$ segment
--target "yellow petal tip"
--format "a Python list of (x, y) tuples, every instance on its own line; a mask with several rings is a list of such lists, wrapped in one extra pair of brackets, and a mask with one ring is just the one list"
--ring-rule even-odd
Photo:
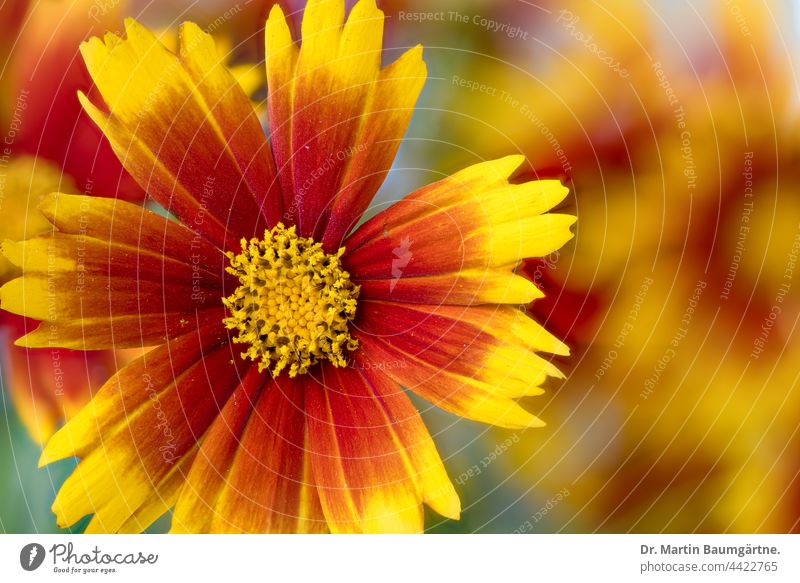
[(56, 460), (51, 458), (47, 451), (47, 447), (44, 448), (38, 460), (37, 467), (41, 469)]
[(20, 338), (16, 340), (15, 339), (14, 345), (21, 348), (36, 348), (37, 346), (28, 341), (26, 336), (24, 336)]
[(64, 448), (64, 443), (72, 443), (71, 436), (65, 436), (66, 425), (51, 436), (44, 447), (38, 461), (38, 467), (41, 468), (54, 462), (73, 456), (74, 452), (70, 449)]
[(124, 26), (126, 30), (126, 32), (130, 29), (136, 28), (137, 27), (141, 27), (141, 25), (132, 17), (126, 17), (123, 22), (124, 22)]
[(274, 19), (281, 19), (281, 20), (285, 19), (285, 15), (280, 4), (274, 4), (269, 13), (268, 22)]
[(537, 417), (533, 416), (532, 415), (532, 419), (525, 425), (525, 428), (542, 428), (547, 426), (546, 422), (545, 422)]
[(431, 496), (426, 496), (425, 501), (434, 511), (448, 519), (455, 520), (460, 520), (461, 508), (460, 499), (450, 483), (449, 488), (444, 492), (439, 493), (439, 495)]

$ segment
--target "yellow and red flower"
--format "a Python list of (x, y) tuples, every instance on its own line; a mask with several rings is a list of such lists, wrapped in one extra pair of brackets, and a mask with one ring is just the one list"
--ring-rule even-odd
[(94, 513), (88, 531), (140, 531), (174, 505), (172, 531), (291, 532), (417, 532), (423, 529), (422, 502), (446, 517), (458, 518), (461, 505), (429, 433), (403, 387), (458, 416), (508, 427), (537, 427), (543, 423), (517, 403), (519, 397), (540, 394), (546, 377), (560, 377), (557, 367), (536, 352), (566, 355), (568, 348), (518, 308), (542, 295), (533, 283), (515, 272), (522, 258), (548, 255), (571, 238), (572, 216), (546, 213), (568, 194), (557, 181), (512, 182), (523, 157), (513, 156), (476, 165), (419, 190), (358, 226), (391, 165), (427, 75), (421, 47), (411, 49), (389, 66), (381, 68), (383, 15), (372, 0), (358, 1), (345, 23), (342, 0), (311, 0), (304, 13), (301, 47), (294, 42), (280, 7), (272, 10), (266, 26), (269, 141), (248, 99), (216, 51), (213, 39), (190, 22), (181, 26), (178, 54), (168, 51), (151, 32), (133, 20), (126, 21), (126, 39), (109, 33), (80, 47), (103, 101), (80, 99), (132, 176), (176, 221), (118, 199), (52, 194), (39, 208), (55, 228), (53, 233), (3, 245), (3, 254), (24, 273), (0, 289), (4, 309), (47, 321), (17, 342), (23, 346), (53, 345), (84, 350), (157, 346), (110, 378), (90, 403), (47, 443), (40, 464), (75, 455), (82, 459), (52, 506), (61, 525)]

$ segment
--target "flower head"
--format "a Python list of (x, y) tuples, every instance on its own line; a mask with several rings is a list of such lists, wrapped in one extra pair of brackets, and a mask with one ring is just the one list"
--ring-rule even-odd
[[(522, 258), (549, 254), (570, 239), (574, 217), (544, 213), (565, 198), (567, 190), (554, 180), (513, 184), (510, 179), (523, 160), (519, 155), (476, 165), (419, 190), (357, 227), (391, 165), (426, 75), (419, 46), (381, 69), (383, 15), (372, 0), (360, 0), (345, 23), (342, 0), (310, 0), (304, 15), (301, 47), (294, 43), (280, 7), (273, 9), (266, 27), (269, 141), (243, 91), (224, 65), (211, 38), (192, 23), (181, 27), (178, 54), (170, 52), (144, 27), (128, 19), (125, 39), (112, 34), (85, 43), (81, 50), (104, 102), (80, 98), (133, 177), (171, 216), (165, 217), (120, 200), (53, 194), (40, 207), (57, 233), (3, 246), (4, 254), (25, 273), (0, 289), (4, 309), (49, 321), (18, 341), (29, 347), (51, 342), (70, 348), (157, 347), (121, 370), (96, 394), (92, 402), (48, 442), (40, 463), (75, 455), (82, 460), (60, 491), (53, 508), (62, 525), (94, 513), (88, 531), (137, 531), (174, 505), (174, 531), (380, 532), (421, 531), (423, 502), (445, 517), (458, 518), (461, 505), (431, 438), (403, 386), (447, 411), (475, 420), (516, 428), (543, 424), (516, 402), (519, 397), (539, 394), (545, 378), (561, 373), (537, 352), (568, 354), (565, 346), (517, 308), (542, 295), (535, 285), (514, 271)], [(47, 298), (51, 284), (63, 292)], [(396, 249), (407, 249), (398, 267)], [(86, 285), (74, 288), (78, 274)]]

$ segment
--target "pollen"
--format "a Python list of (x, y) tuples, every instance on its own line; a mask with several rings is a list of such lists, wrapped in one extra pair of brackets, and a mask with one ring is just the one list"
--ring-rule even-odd
[(232, 342), (248, 345), (240, 357), (258, 361), (259, 372), (269, 368), (274, 377), (286, 369), (290, 377), (307, 372), (311, 366), (326, 358), (339, 368), (347, 365), (347, 351), (357, 350), (358, 342), (350, 335), (349, 324), (355, 316), (359, 287), (351, 282), (349, 273), (342, 268), (341, 259), (345, 249), (341, 247), (336, 254), (327, 254), (319, 243), (297, 235), (295, 227), (286, 228), (281, 223), (266, 232), (263, 239), (241, 239), (242, 252), (237, 255), (226, 253), (231, 265), (226, 270), (238, 278), (240, 284), (233, 294), (222, 300), (231, 315), (223, 320), (227, 328), (239, 332)]

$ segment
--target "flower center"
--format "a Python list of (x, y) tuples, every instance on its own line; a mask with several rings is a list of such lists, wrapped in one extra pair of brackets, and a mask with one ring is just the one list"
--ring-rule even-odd
[(340, 248), (336, 254), (326, 254), (319, 243), (297, 235), (294, 225), (287, 229), (280, 223), (265, 234), (264, 239), (241, 240), (242, 252), (237, 255), (227, 253), (231, 265), (226, 270), (239, 278), (240, 285), (233, 294), (222, 300), (231, 315), (223, 320), (227, 328), (239, 331), (234, 343), (250, 344), (241, 357), (259, 361), (259, 372), (269, 368), (275, 377), (287, 367), (290, 377), (307, 372), (309, 367), (323, 359), (330, 360), (335, 366), (346, 367), (345, 350), (354, 351), (359, 344), (350, 336), (348, 324), (355, 316), (359, 287), (352, 283), (348, 272), (342, 269), (340, 260), (345, 248)]

